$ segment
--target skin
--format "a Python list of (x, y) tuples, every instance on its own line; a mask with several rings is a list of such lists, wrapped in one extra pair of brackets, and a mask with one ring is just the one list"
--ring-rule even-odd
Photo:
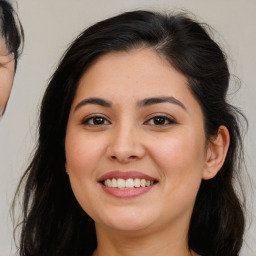
[[(182, 256), (198, 254), (189, 251), (187, 237), (191, 215), (201, 180), (213, 178), (223, 164), (229, 143), (228, 130), (224, 127), (220, 127), (217, 136), (208, 141), (205, 140), (203, 117), (202, 111), (199, 104), (188, 88), (186, 77), (174, 69), (166, 60), (151, 49), (139, 49), (126, 52), (119, 52), (106, 54), (96, 61), (86, 72), (81, 79), (71, 109), (68, 122), (65, 142), (66, 156), (66, 166), (74, 194), (84, 211), (94, 219), (98, 243), (94, 256), (172, 255)], [(135, 198), (116, 198), (106, 193), (98, 181), (99, 177), (112, 170), (130, 171), (135, 170), (154, 177), (159, 182), (148, 192)], [(176, 101), (152, 104), (145, 106), (139, 103), (148, 97), (174, 97)], [(96, 104), (78, 104), (85, 99), (98, 97), (111, 103), (112, 107), (107, 107)], [(157, 122), (159, 116), (163, 117), (161, 124)], [(99, 125), (94, 125), (97, 120), (103, 122)], [(93, 118), (94, 115), (100, 115), (101, 119)]]
[(0, 116), (3, 114), (9, 98), (11, 91), (13, 83), (15, 71), (15, 64), (14, 55), (9, 53), (5, 43), (1, 40), (0, 43)]

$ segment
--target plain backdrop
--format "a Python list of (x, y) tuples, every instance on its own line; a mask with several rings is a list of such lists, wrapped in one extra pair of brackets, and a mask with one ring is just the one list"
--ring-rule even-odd
[(240, 78), (242, 87), (238, 90), (237, 78), (230, 79), (234, 87), (230, 90), (230, 101), (243, 110), (249, 121), (249, 129), (245, 138), (246, 155), (249, 178), (246, 179), (248, 206), (247, 212), (248, 220), (244, 246), (241, 255), (256, 256), (256, 205), (254, 197), (255, 193), (256, 175), (255, 169), (256, 163), (256, 121), (255, 117), (256, 105), (255, 101), (256, 89), (255, 80), (256, 70), (256, 0), (250, 0), (169, 0), (42, 0), (19, 0), (17, 9), (25, 31), (25, 47), (17, 69), (13, 91), (4, 117), (0, 120), (0, 256), (14, 255), (15, 248), (12, 236), (13, 226), (10, 216), (10, 209), (14, 193), (18, 182), (28, 163), (35, 145), (38, 113), (41, 98), (47, 84), (48, 80), (55, 69), (59, 59), (68, 45), (81, 30), (100, 20), (128, 10), (141, 9), (164, 11), (170, 11), (174, 9), (185, 9), (195, 14), (198, 19), (211, 25), (216, 30), (215, 38), (225, 50), (229, 59), (231, 73)]

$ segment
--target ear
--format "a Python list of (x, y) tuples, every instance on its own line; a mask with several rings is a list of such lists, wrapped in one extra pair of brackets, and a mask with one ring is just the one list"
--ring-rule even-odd
[(218, 172), (221, 168), (225, 160), (228, 149), (229, 148), (230, 138), (228, 129), (224, 126), (220, 126), (218, 130), (218, 131), (217, 135), (210, 139), (208, 145), (207, 152), (206, 165), (204, 170), (202, 179), (207, 180), (212, 178), (215, 177)]

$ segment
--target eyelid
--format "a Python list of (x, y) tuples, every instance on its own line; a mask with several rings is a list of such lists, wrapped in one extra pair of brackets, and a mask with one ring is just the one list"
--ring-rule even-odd
[[(94, 118), (100, 117), (101, 118), (106, 119), (104, 120), (108, 122), (108, 124), (112, 124), (111, 123), (109, 120), (109, 118), (102, 114), (91, 114), (87, 116), (82, 119), (81, 124), (84, 125), (88, 124), (89, 125), (93, 126), (97, 126), (96, 124), (94, 125), (88, 123), (88, 121)], [(103, 124), (101, 125), (105, 125), (107, 124)], [(100, 126), (99, 124), (98, 126)]]
[[(146, 125), (163, 126), (166, 126), (176, 124), (178, 123), (175, 118), (174, 118), (171, 116), (167, 114), (159, 113), (153, 113), (155, 114), (151, 114), (148, 116), (147, 117), (146, 121), (143, 123)], [(157, 118), (158, 117), (164, 118), (170, 122), (167, 124), (158, 125), (154, 124), (147, 124), (149, 121), (155, 118)]]

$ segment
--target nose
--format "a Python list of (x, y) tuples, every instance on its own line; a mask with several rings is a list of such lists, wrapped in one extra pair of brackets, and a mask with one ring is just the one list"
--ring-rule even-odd
[(142, 138), (136, 128), (132, 127), (120, 127), (112, 131), (112, 136), (111, 136), (109, 145), (107, 151), (108, 158), (112, 160), (119, 161), (117, 162), (127, 163), (141, 159), (145, 154), (145, 150), (143, 146), (142, 139)]

